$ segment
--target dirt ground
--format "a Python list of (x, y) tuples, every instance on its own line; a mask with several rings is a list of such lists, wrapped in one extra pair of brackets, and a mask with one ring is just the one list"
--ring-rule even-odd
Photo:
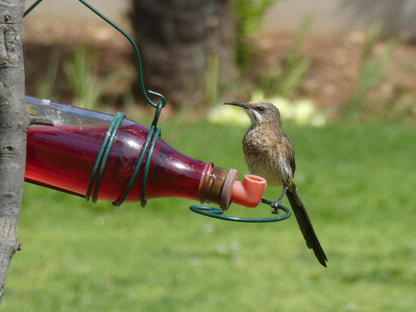
[[(306, 78), (297, 91), (297, 96), (311, 98), (316, 105), (322, 107), (335, 107), (345, 104), (350, 98), (360, 76), (360, 71), (362, 67), (363, 48), (366, 40), (366, 33), (355, 32), (331, 36), (310, 36), (305, 39), (302, 48), (302, 54), (313, 56), (313, 64)], [(383, 76), (379, 84), (374, 87), (368, 97), (376, 102), (396, 101), (397, 97), (403, 94), (416, 100), (415, 86), (416, 70), (416, 45), (409, 42), (402, 41), (397, 46), (387, 62), (383, 72)], [(257, 45), (262, 57), (261, 67), (266, 68), (278, 67), (287, 54), (293, 42), (293, 34), (277, 34), (260, 38)], [(375, 57), (386, 49), (387, 39), (382, 39), (375, 45), (373, 53)]]
[[(38, 82), (51, 65), (51, 61), (54, 57), (61, 62), (72, 53), (77, 45), (82, 44), (99, 51), (100, 57), (99, 73), (104, 75), (116, 69), (134, 65), (133, 52), (127, 40), (112, 28), (103, 23), (95, 24), (70, 25), (57, 20), (43, 20), (42, 22), (32, 21), (24, 23), (24, 43), (27, 89), (27, 94), (34, 94)], [(355, 32), (327, 36), (308, 35), (302, 44), (301, 53), (312, 57), (312, 65), (306, 77), (294, 94), (295, 98), (310, 98), (316, 106), (329, 109), (339, 107), (348, 102), (360, 76), (363, 46), (366, 40), (366, 33)], [(395, 105), (405, 105), (410, 114), (416, 115), (416, 93), (414, 88), (416, 73), (416, 47), (414, 43), (402, 40), (386, 64), (383, 77), (379, 84), (373, 88), (368, 97), (374, 103), (380, 103), (380, 109), (385, 113), (388, 108)], [(285, 33), (276, 33), (259, 36), (254, 40), (257, 50), (254, 62), (253, 79), (261, 73), (272, 70), (278, 73), (293, 43), (295, 34)], [(71, 98), (71, 93), (64, 84), (62, 69), (58, 67), (54, 86), (63, 100)], [(127, 83), (123, 86), (117, 85), (106, 92), (118, 98), (131, 87)], [(382, 53), (385, 48), (386, 40), (381, 40), (375, 45), (374, 54)]]

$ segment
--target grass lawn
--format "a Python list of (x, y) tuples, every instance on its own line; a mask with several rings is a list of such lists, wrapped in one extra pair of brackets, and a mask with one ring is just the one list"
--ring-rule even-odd
[[(362, 125), (332, 124), (319, 129), (285, 124), (287, 132), (293, 140), (297, 155), (297, 171), (295, 178), (318, 235), (329, 259), (328, 268), (324, 269), (306, 247), (294, 217), (282, 222), (267, 224), (241, 224), (207, 218), (190, 212), (188, 207), (196, 202), (179, 199), (151, 199), (143, 210), (138, 203), (115, 208), (108, 203), (100, 202), (94, 205), (76, 197), (32, 185), (26, 185), (19, 229), (23, 249), (14, 256), (8, 275), (1, 311), (89, 311), (364, 311), (411, 311), (416, 309), (416, 243), (415, 174), (416, 129), (376, 122)], [(170, 144), (189, 156), (227, 168), (236, 168), (241, 175), (247, 172), (242, 153), (241, 141), (246, 129), (228, 126), (215, 126), (206, 122), (165, 121), (161, 123), (162, 137)], [(249, 210), (231, 206), (230, 215), (270, 216), (268, 207)], [(281, 189), (267, 189), (265, 198), (276, 199)]]

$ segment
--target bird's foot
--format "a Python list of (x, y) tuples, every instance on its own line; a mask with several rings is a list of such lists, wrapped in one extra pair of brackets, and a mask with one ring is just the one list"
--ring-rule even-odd
[(278, 200), (274, 201), (271, 205), (271, 206), (273, 209), (272, 213), (274, 214), (278, 214), (279, 212), (279, 206), (281, 202), (282, 202), (288, 188), (288, 186), (285, 186), (283, 189), (282, 193), (279, 198)]
[(273, 207), (272, 213), (274, 214), (278, 214), (279, 212), (279, 206), (282, 200), (281, 199), (274, 201), (271, 205), (272, 209)]

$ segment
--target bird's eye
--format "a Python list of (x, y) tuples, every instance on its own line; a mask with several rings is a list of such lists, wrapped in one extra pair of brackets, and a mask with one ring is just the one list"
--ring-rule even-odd
[(263, 108), (262, 106), (257, 109), (261, 112), (265, 111), (264, 110), (264, 106)]

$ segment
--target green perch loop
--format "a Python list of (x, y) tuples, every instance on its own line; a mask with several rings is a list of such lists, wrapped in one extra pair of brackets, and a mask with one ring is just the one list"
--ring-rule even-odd
[[(284, 206), (280, 205), (278, 207), (279, 210), (284, 210), (285, 214), (279, 216), (266, 218), (247, 218), (231, 216), (223, 215), (224, 211), (221, 209), (208, 206), (200, 205), (194, 205), (190, 207), (190, 210), (196, 213), (206, 216), (223, 220), (235, 222), (255, 223), (259, 223), (274, 222), (285, 220), (290, 217), (291, 213), (289, 209)], [(266, 199), (262, 199), (261, 202), (271, 206), (273, 202)]]

